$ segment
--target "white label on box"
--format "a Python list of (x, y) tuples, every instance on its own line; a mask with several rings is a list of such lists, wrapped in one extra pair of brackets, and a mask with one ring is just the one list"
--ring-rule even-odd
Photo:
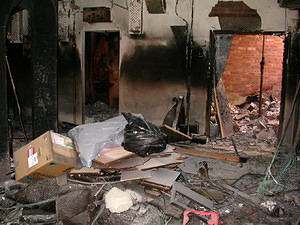
[(63, 146), (65, 147), (66, 145), (65, 146), (65, 141), (63, 137), (53, 134), (53, 139), (54, 143), (58, 145)]
[(28, 168), (34, 167), (33, 166), (38, 164), (38, 155), (36, 151), (35, 153), (35, 148), (33, 147), (27, 150), (28, 162)]

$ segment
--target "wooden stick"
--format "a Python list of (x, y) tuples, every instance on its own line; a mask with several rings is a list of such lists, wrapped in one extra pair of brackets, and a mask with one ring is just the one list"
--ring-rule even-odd
[(177, 152), (190, 155), (209, 158), (220, 160), (224, 160), (234, 162), (246, 162), (246, 160), (248, 159), (237, 156), (226, 155), (218, 153), (208, 152), (206, 152), (198, 150), (191, 149), (187, 149), (176, 147), (175, 150)]
[(23, 122), (22, 118), (22, 114), (20, 105), (16, 90), (15, 84), (13, 78), (7, 56), (5, 56), (7, 67), (9, 74), (11, 83), (15, 97), (16, 102), (18, 109), (19, 118), (22, 129), (26, 143), (28, 143), (28, 140), (25, 128)]
[(181, 136), (185, 137), (187, 139), (192, 140), (192, 137), (181, 132), (175, 129), (174, 129), (171, 127), (167, 125), (162, 126), (164, 127), (168, 130)]

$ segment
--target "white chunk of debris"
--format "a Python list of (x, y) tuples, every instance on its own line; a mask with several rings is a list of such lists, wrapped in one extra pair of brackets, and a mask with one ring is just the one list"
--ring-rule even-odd
[(128, 210), (133, 204), (132, 198), (130, 193), (121, 190), (118, 188), (114, 187), (109, 191), (107, 192), (105, 196), (105, 200), (106, 208), (107, 208), (113, 213), (120, 213)]

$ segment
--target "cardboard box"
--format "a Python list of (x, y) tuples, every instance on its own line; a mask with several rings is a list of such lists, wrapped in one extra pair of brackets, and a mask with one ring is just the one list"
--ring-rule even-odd
[(73, 141), (69, 138), (59, 134), (55, 133), (52, 131), (48, 131), (28, 144), (17, 150), (14, 154), (14, 162), (16, 174), (16, 181), (29, 183), (35, 180), (46, 178), (51, 178), (60, 176), (68, 172), (76, 167), (77, 159), (77, 154), (74, 149)]

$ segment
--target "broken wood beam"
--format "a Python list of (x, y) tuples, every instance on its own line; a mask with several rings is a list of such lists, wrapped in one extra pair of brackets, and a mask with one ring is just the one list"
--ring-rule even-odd
[(171, 193), (172, 193), (171, 202), (175, 202), (176, 192), (177, 192), (192, 200), (205, 207), (209, 209), (212, 209), (213, 207), (213, 201), (212, 201), (205, 197), (190, 189), (178, 182), (174, 182), (173, 187)]
[(181, 132), (167, 125), (162, 125), (164, 126), (160, 129), (168, 136), (168, 141), (171, 142), (183, 141), (188, 140), (192, 140), (192, 137)]
[(251, 196), (246, 193), (243, 192), (229, 185), (224, 182), (217, 182), (218, 185), (224, 189), (230, 191), (244, 199), (249, 201), (258, 206), (259, 206), (260, 202), (260, 200), (255, 196)]
[(217, 83), (215, 76), (214, 77), (214, 92), (215, 104), (216, 106), (218, 119), (222, 138), (224, 138), (233, 135), (233, 123), (231, 113), (228, 105), (228, 101), (225, 89), (222, 81), (222, 77)]
[(157, 184), (149, 182), (143, 181), (144, 180), (138, 182), (139, 184), (144, 186), (149, 187), (160, 190), (166, 191), (170, 190), (170, 187)]
[(121, 175), (121, 177), (120, 181), (122, 182), (127, 181), (138, 180), (143, 179), (150, 178), (152, 177), (151, 172), (152, 171), (123, 171)]
[(245, 163), (247, 160), (248, 159), (243, 157), (237, 156), (228, 155), (217, 153), (209, 152), (198, 150), (192, 149), (188, 149), (177, 147), (176, 147), (174, 151), (181, 153), (195, 156), (209, 158), (213, 159), (229, 161), (234, 162), (238, 162)]

